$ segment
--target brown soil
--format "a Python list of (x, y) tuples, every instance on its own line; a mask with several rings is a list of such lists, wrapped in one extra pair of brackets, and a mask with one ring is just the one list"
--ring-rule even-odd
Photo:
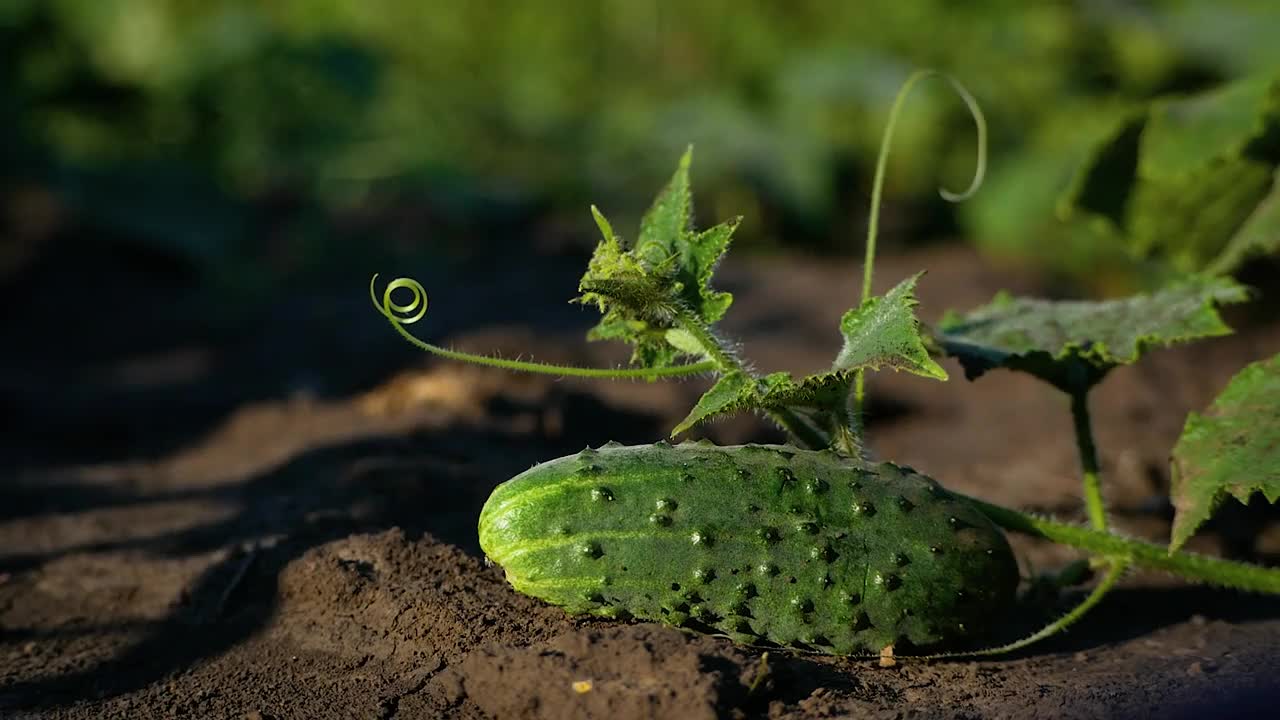
[[(43, 367), (37, 356), (8, 358), (1, 392), (18, 412), (5, 431), (0, 479), (0, 715), (7, 717), (456, 718), (975, 717), (1264, 717), (1280, 698), (1280, 603), (1138, 574), (1073, 631), (1014, 656), (977, 662), (904, 662), (885, 670), (872, 661), (762, 651), (665, 627), (578, 619), (513, 592), (478, 553), (474, 519), (491, 488), (534, 462), (612, 439), (632, 444), (659, 439), (703, 388), (703, 382), (594, 384), (523, 377), (421, 360), (379, 325), (358, 288), (293, 334), (303, 351), (268, 334), (274, 320), (212, 348), (170, 337), (143, 356), (89, 357), (89, 366)], [(1027, 378), (998, 373), (969, 385), (952, 364), (953, 382), (943, 384), (902, 376), (875, 377), (872, 436), (875, 449), (973, 495), (1078, 518), (1074, 449), (1064, 400)], [(1124, 531), (1157, 539), (1167, 536), (1169, 512), (1160, 500), (1168, 453), (1187, 410), (1202, 407), (1240, 364), (1280, 350), (1280, 327), (1253, 328), (1227, 339), (1155, 354), (1139, 367), (1115, 371), (1093, 400), (1110, 497)], [(774, 259), (727, 265), (720, 283), (739, 295), (725, 330), (745, 339), (744, 352), (763, 370), (819, 370), (835, 350), (837, 317), (855, 295), (854, 264)], [(1033, 281), (988, 269), (960, 249), (890, 259), (878, 273), (887, 284), (922, 266), (931, 269), (921, 286), (924, 317), (985, 301), (996, 288), (1035, 289)], [(504, 313), (499, 307), (471, 311), (476, 329), (447, 338), (463, 348), (596, 364), (619, 360), (618, 349), (579, 343), (586, 314), (539, 335), (486, 321)], [(1238, 509), (1195, 542), (1196, 549), (1270, 559), (1280, 545), (1267, 511)], [(575, 267), (565, 263), (538, 275), (548, 288), (512, 273), (471, 286), (472, 299), (518, 294), (520, 307), (557, 306), (571, 290)], [(1076, 556), (1070, 550), (1017, 539), (1024, 570), (1050, 568)], [(779, 439), (751, 418), (737, 418), (709, 429), (720, 442)], [(1008, 624), (1010, 637), (1026, 632), (1080, 595), (1030, 607)], [(257, 388), (271, 372), (298, 389), (283, 400)], [(374, 385), (404, 361), (418, 366)], [(434, 299), (436, 316), (463, 307)]]

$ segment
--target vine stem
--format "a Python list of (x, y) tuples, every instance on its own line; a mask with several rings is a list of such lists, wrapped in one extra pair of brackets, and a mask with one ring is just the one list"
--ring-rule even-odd
[[(718, 363), (713, 360), (662, 368), (630, 368), (612, 369), (550, 364), (479, 355), (453, 350), (428, 343), (414, 336), (403, 326), (416, 322), (424, 317), (427, 309), (427, 296), (421, 284), (409, 278), (398, 278), (388, 283), (380, 302), (375, 289), (378, 275), (374, 274), (370, 284), (370, 295), (375, 307), (404, 339), (417, 348), (447, 359), (519, 372), (570, 377), (605, 379), (653, 379), (706, 373), (717, 369)], [(392, 298), (392, 292), (401, 288), (409, 290), (412, 296), (408, 303), (396, 303)]]
[[(723, 374), (738, 372), (755, 379), (756, 377), (695, 314), (683, 307), (678, 307), (673, 313), (674, 319), (703, 349), (714, 369)], [(829, 446), (830, 440), (822, 433), (793, 412), (784, 408), (765, 410), (770, 418), (780, 427), (810, 449), (821, 449)]]
[(1193, 581), (1261, 593), (1280, 594), (1280, 570), (1181, 551), (1170, 553), (1165, 546), (1124, 537), (1113, 533), (1057, 521), (992, 504), (975, 498), (964, 496), (996, 524), (1006, 529), (1078, 548), (1113, 560), (1112, 566), (1127, 562), (1137, 567), (1163, 571)]
[(1105, 531), (1108, 526), (1107, 514), (1102, 494), (1097, 453), (1092, 431), (1087, 399), (1088, 391), (1075, 391), (1070, 394), (1071, 409), (1077, 446), (1082, 468), (1083, 484), (1083, 495), (1090, 524), (1096, 529)]
[[(974, 174), (969, 187), (959, 194), (939, 187), (939, 194), (949, 202), (960, 202), (969, 198), (979, 189), (985, 176), (987, 149), (987, 128), (985, 118), (977, 101), (961, 83), (951, 76), (932, 69), (923, 69), (912, 73), (900, 88), (891, 106), (880, 144), (873, 182), (866, 238), (861, 299), (863, 303), (870, 299), (880, 215), (885, 180), (892, 139), (902, 109), (909, 94), (920, 81), (934, 77), (946, 80), (965, 104), (975, 123), (977, 134), (977, 160)], [(855, 411), (860, 413), (865, 397), (865, 372), (860, 369), (855, 372)]]

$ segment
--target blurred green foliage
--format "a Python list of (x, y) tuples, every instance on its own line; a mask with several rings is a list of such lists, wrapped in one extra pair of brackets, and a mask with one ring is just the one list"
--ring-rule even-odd
[[(877, 142), (894, 91), (913, 69), (931, 66), (954, 75), (973, 90), (990, 119), (993, 144), (989, 186), (958, 210), (938, 201), (933, 187), (962, 185), (973, 163), (972, 127), (962, 107), (943, 91), (919, 94), (899, 128), (887, 195), (902, 212), (887, 215), (890, 236), (963, 232), (993, 254), (1023, 258), (1066, 272), (1090, 272), (1118, 252), (1094, 233), (1063, 227), (1052, 211), (1086, 152), (1138, 103), (1165, 92), (1201, 89), (1260, 69), (1280, 67), (1280, 17), (1272, 0), (1063, 2), (902, 0), (660, 3), (655, 0), (532, 0), (465, 3), (328, 0), (3, 0), (0, 4), (0, 74), (6, 86), (0, 116), (8, 162), (0, 181), (46, 183), (72, 208), (124, 233), (205, 263), (252, 247), (262, 219), (244, 208), (284, 188), (324, 214), (364, 206), (384, 197), (425, 197), (461, 217), (514, 206), (552, 220), (566, 213), (590, 237), (584, 197), (628, 222), (688, 142), (698, 146), (701, 211), (709, 220), (745, 215), (739, 238), (748, 243), (808, 243), (811, 247), (856, 250)], [(476, 231), (446, 223), (446, 236)], [(529, 243), (518, 231), (505, 242)], [(314, 223), (288, 232), (310, 235)]]
[(1207, 271), (1229, 274), (1251, 255), (1272, 252), (1280, 245), (1280, 226), (1275, 209), (1280, 200), (1280, 188), (1273, 179), (1280, 164), (1280, 74), (1273, 72), (1243, 78), (1202, 93), (1158, 99), (1125, 116), (1102, 142), (1097, 144), (1062, 200), (1061, 212), (1067, 218), (1083, 218), (1095, 232), (1115, 246), (1127, 249), (1132, 256), (1180, 273)]

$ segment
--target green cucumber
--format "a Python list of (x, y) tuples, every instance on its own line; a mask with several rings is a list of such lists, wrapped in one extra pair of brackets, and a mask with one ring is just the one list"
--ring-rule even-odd
[(479, 539), (486, 556), (502, 567), (514, 589), (579, 614), (636, 618), (721, 632), (741, 642), (797, 647), (836, 654), (876, 652), (887, 646), (930, 648), (980, 635), (1011, 606), (1019, 578), (1018, 567), (1004, 535), (973, 505), (908, 467), (844, 458), (831, 451), (806, 451), (787, 446), (755, 445), (720, 447), (703, 442), (677, 445), (622, 446), (614, 443), (540, 464), (495, 488), (480, 516)]

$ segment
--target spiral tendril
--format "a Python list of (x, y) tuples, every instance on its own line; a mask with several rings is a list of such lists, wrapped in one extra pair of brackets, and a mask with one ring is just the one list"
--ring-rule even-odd
[[(402, 324), (411, 324), (420, 320), (425, 316), (428, 306), (428, 298), (424, 287), (416, 280), (401, 277), (394, 280), (389, 283), (383, 294), (381, 308), (385, 315), (395, 315), (398, 322)], [(409, 289), (413, 299), (406, 305), (395, 303), (392, 297), (395, 290), (402, 288)], [(371, 283), (371, 293), (374, 292), (372, 283), (376, 283), (377, 275), (375, 274)]]
[[(576, 377), (625, 379), (650, 379), (705, 373), (716, 369), (717, 365), (711, 360), (663, 368), (637, 368), (609, 369), (549, 364), (466, 353), (428, 343), (414, 336), (404, 326), (419, 321), (425, 316), (428, 305), (427, 293), (423, 285), (414, 279), (402, 277), (392, 280), (383, 291), (380, 300), (377, 291), (378, 274), (374, 274), (369, 285), (370, 299), (375, 307), (404, 339), (419, 349), (449, 359), (519, 372)], [(407, 289), (411, 294), (409, 301), (402, 304), (393, 299), (393, 294), (399, 289)]]

